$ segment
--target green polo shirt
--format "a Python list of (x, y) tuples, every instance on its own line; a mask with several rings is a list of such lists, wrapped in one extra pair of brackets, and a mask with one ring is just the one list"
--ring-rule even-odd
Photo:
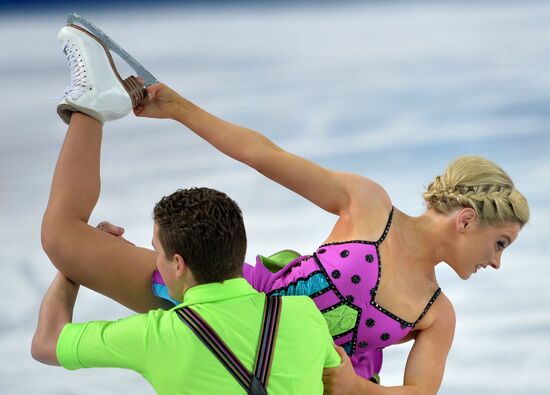
[[(193, 287), (186, 292), (183, 303), (169, 310), (156, 310), (115, 321), (95, 321), (77, 324), (67, 323), (60, 334), (57, 346), (57, 357), (61, 365), (68, 369), (95, 367), (114, 367), (130, 369), (140, 373), (154, 388), (159, 394), (243, 394), (244, 390), (216, 358), (178, 317), (174, 310), (183, 306), (189, 306), (207, 321), (248, 369), (252, 370), (258, 344), (265, 299), (265, 295), (257, 292), (242, 277), (219, 283), (204, 284)], [(322, 371), (324, 367), (336, 367), (341, 361), (335, 350), (325, 320), (311, 299), (305, 296), (283, 297), (282, 308), (268, 390), (270, 394), (323, 394)]]

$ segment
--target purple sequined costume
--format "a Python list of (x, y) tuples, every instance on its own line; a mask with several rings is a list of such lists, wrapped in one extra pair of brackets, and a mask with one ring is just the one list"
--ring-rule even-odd
[(377, 304), (375, 300), (381, 274), (381, 266), (379, 246), (385, 238), (389, 230), (393, 213), (392, 209), (385, 229), (380, 239), (375, 242), (357, 240), (331, 243), (320, 246), (313, 255), (299, 257), (274, 274), (266, 268), (258, 257), (255, 267), (244, 265), (243, 275), (257, 290), (276, 295), (307, 295), (312, 298), (327, 320), (330, 332), (336, 343), (344, 348), (350, 357), (357, 374), (369, 379), (379, 373), (382, 365), (382, 349), (398, 342), (411, 331), (424, 315), (440, 293), (438, 289), (416, 322), (412, 323), (404, 321)]
[(418, 319), (412, 323), (401, 319), (379, 305), (375, 301), (381, 275), (381, 265), (379, 247), (390, 229), (393, 212), (392, 208), (384, 232), (376, 242), (358, 240), (330, 243), (320, 246), (316, 252), (311, 255), (298, 257), (275, 273), (267, 269), (259, 256), (255, 266), (244, 264), (243, 275), (256, 290), (275, 295), (309, 295), (326, 318), (330, 332), (336, 343), (344, 348), (350, 357), (356, 373), (362, 377), (376, 381), (382, 365), (383, 349), (388, 346), (397, 343), (412, 330), (422, 318), (439, 295), (441, 290), (436, 291)]

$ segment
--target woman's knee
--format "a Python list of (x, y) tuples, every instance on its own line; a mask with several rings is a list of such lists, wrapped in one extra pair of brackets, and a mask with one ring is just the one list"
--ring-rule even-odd
[(56, 268), (66, 275), (65, 270), (66, 264), (72, 254), (71, 250), (74, 248), (74, 244), (71, 240), (75, 234), (75, 226), (71, 227), (69, 223), (57, 220), (46, 214), (43, 219), (41, 230), (41, 240), (42, 248)]

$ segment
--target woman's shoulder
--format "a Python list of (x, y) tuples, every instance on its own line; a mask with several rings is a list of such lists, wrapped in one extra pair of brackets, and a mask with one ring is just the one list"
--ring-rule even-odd
[(444, 292), (440, 292), (439, 296), (434, 302), (425, 317), (421, 320), (417, 326), (417, 330), (424, 330), (431, 329), (447, 331), (454, 331), (456, 323), (456, 314), (451, 300), (446, 296)]
[(349, 187), (348, 188), (352, 204), (359, 207), (368, 206), (382, 207), (391, 208), (392, 204), (391, 200), (387, 192), (382, 185), (367, 177), (358, 174), (350, 173), (343, 173), (342, 176)]
[(382, 186), (367, 178), (357, 175), (349, 175), (349, 182), (354, 182), (354, 186), (350, 190), (350, 203), (345, 211), (340, 213), (339, 218), (332, 231), (325, 243), (337, 241), (357, 239), (366, 240), (377, 240), (387, 227), (391, 215), (393, 210), (393, 204), (388, 194)]
[(349, 197), (349, 203), (347, 209), (339, 216), (342, 218), (348, 217), (356, 220), (360, 218), (370, 223), (385, 222), (388, 214), (392, 208), (393, 204), (389, 195), (385, 189), (378, 183), (368, 178), (361, 175), (349, 173), (346, 173), (341, 175), (345, 180)]

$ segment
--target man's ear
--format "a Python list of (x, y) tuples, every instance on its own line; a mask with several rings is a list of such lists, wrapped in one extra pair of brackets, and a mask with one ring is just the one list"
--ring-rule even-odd
[(185, 275), (188, 269), (188, 268), (182, 256), (178, 254), (174, 254), (173, 261), (175, 265), (175, 272), (176, 278), (180, 279), (181, 278)]
[(469, 207), (466, 207), (457, 212), (456, 216), (455, 221), (456, 230), (461, 233), (463, 232), (477, 220), (477, 214), (475, 210)]

